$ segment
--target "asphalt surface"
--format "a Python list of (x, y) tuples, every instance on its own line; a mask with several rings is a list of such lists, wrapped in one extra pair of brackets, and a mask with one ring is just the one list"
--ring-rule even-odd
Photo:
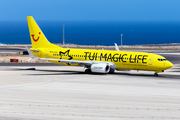
[(11, 47), (13, 48), (7, 47), (0, 47), (0, 51), (6, 51), (4, 52), (12, 51), (10, 52), (15, 51), (23, 51), (27, 49), (23, 48), (25, 49), (19, 48), (15, 48)]
[(52, 63), (0, 63), (0, 66), (63, 66), (63, 65)]
[(7, 54), (13, 54), (21, 52), (26, 51), (26, 49), (18, 48), (11, 48), (7, 47), (9, 48), (5, 47), (0, 47), (0, 55)]
[(0, 120), (180, 120), (180, 74), (176, 71), (178, 66), (174, 66), (173, 68), (168, 70), (163, 73), (160, 73), (158, 77), (153, 76), (154, 72), (142, 71), (136, 72), (138, 71), (118, 71), (114, 74), (85, 74), (83, 67), (53, 66), (20, 66), (16, 67), (10, 66), (0, 66)]

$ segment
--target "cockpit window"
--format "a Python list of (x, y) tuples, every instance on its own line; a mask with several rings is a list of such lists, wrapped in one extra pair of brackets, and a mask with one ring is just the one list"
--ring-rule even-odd
[(167, 61), (167, 59), (158, 59), (158, 61)]

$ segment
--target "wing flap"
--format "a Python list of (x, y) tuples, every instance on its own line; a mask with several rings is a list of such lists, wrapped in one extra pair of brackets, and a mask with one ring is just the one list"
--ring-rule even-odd
[(89, 64), (90, 65), (94, 63), (91, 63), (95, 61), (85, 61), (71, 60), (60, 59), (46, 58), (41, 58), (39, 59), (45, 60), (58, 61), (61, 63), (65, 63), (78, 64)]
[(105, 63), (109, 64), (111, 67), (112, 68), (116, 69), (117, 67), (114, 63), (110, 62), (102, 61), (87, 61), (73, 60), (60, 59), (46, 58), (39, 58), (42, 60), (59, 61), (59, 63), (64, 63), (75, 64), (88, 67), (92, 65), (92, 64), (96, 64)]

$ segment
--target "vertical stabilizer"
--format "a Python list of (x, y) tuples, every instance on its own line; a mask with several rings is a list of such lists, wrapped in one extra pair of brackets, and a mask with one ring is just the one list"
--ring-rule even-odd
[(28, 25), (29, 29), (30, 36), (32, 45), (32, 48), (58, 48), (60, 47), (49, 42), (39, 27), (35, 21), (32, 16), (27, 16)]

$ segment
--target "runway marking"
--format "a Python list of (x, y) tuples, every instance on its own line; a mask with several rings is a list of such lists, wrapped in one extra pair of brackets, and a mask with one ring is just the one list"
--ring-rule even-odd
[(135, 110), (135, 111), (137, 110), (154, 111), (154, 110), (159, 111), (176, 111), (180, 112), (180, 109), (178, 108), (162, 108), (156, 107), (158, 108), (150, 107), (116, 107), (100, 106), (91, 106), (87, 105), (83, 106), (73, 105), (66, 104), (68, 105), (60, 104), (26, 104), (20, 103), (22, 104), (14, 103), (2, 103), (1, 101), (0, 105), (1, 107), (6, 106), (19, 106), (34, 107), (40, 107), (38, 108), (42, 107), (55, 108), (63, 107), (68, 108), (75, 108), (80, 109), (84, 108), (89, 109), (109, 109), (107, 110), (111, 109), (118, 110), (120, 109), (125, 110)]
[[(23, 115), (21, 114), (26, 115), (37, 115), (44, 116), (51, 115), (51, 117), (54, 116), (60, 117), (61, 116), (65, 117), (69, 116), (76, 117), (87, 118), (85, 117), (92, 118), (98, 118), (96, 119), (101, 118), (119, 118), (130, 119), (128, 118), (133, 119), (133, 118), (136, 119), (168, 119), (166, 120), (173, 119), (177, 119), (179, 120), (180, 118), (180, 117), (169, 117), (153, 116), (154, 115), (150, 116), (140, 116), (124, 115), (116, 115), (100, 114), (93, 114), (89, 113), (91, 114), (84, 113), (86, 114), (72, 113), (68, 113), (64, 112), (58, 113), (57, 112), (53, 113), (39, 112), (33, 112), (25, 111), (27, 112), (15, 111), (17, 112), (11, 111), (4, 111), (0, 110), (1, 112), (1, 114), (9, 114), (13, 115), (11, 114), (18, 115), (20, 114)], [(7, 118), (6, 116), (5, 118)]]
[(34, 83), (30, 84), (18, 85), (14, 85), (2, 87), (0, 87), (0, 89), (4, 89), (13, 88), (23, 87), (28, 86), (35, 86), (47, 84), (59, 81), (70, 79), (82, 76), (87, 75), (85, 74), (81, 75), (77, 75), (73, 76), (60, 79), (56, 80), (54, 80), (46, 82)]

